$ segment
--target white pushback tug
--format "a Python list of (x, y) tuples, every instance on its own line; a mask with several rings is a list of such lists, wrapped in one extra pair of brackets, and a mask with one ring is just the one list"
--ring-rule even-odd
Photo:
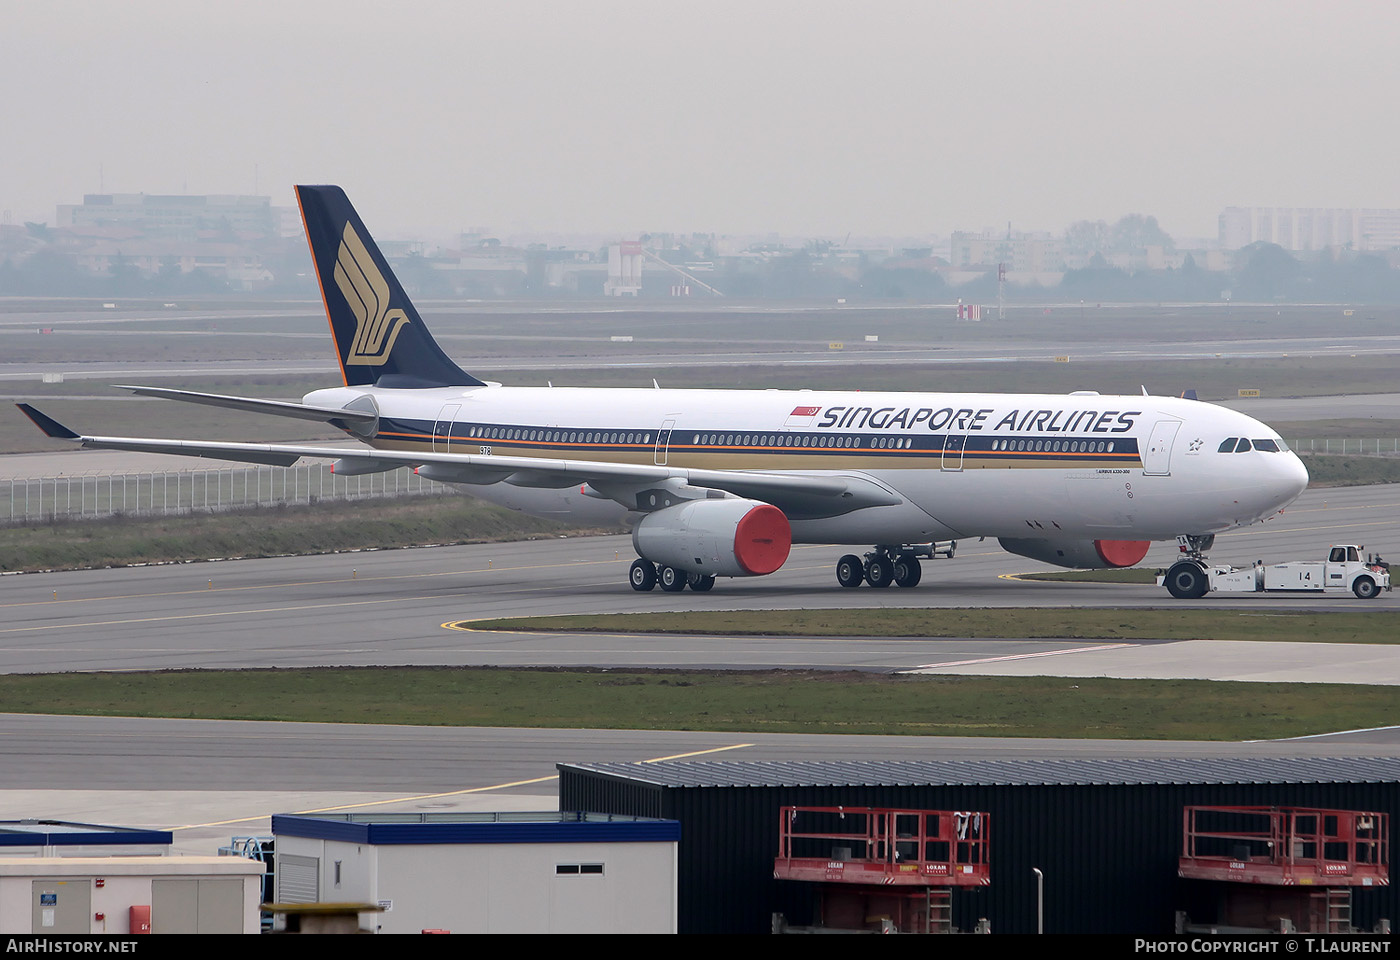
[(1252, 567), (1238, 569), (1224, 564), (1210, 564), (1200, 557), (1190, 555), (1189, 544), (1182, 542), (1182, 550), (1189, 555), (1179, 560), (1156, 580), (1178, 599), (1197, 599), (1211, 592), (1258, 592), (1351, 593), (1362, 599), (1375, 598), (1392, 589), (1388, 563), (1378, 555), (1366, 554), (1363, 561), (1364, 545), (1332, 545), (1325, 561), (1290, 561), (1267, 565), (1258, 560)]

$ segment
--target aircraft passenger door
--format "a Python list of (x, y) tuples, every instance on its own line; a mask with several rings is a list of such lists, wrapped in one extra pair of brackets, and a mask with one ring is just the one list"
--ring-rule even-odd
[(950, 433), (945, 441), (941, 467), (942, 471), (957, 472), (962, 470), (967, 434), (963, 433)]
[(1181, 425), (1181, 421), (1171, 420), (1163, 420), (1156, 423), (1148, 440), (1146, 450), (1142, 452), (1143, 472), (1145, 476), (1170, 476), (1170, 456), (1174, 439)]
[(434, 425), (432, 448), (434, 453), (445, 453), (449, 451), (453, 423), (456, 415), (460, 409), (461, 404), (444, 404)]
[(675, 419), (667, 419), (663, 423), (658, 434), (655, 448), (654, 461), (656, 465), (667, 465), (669, 443)]

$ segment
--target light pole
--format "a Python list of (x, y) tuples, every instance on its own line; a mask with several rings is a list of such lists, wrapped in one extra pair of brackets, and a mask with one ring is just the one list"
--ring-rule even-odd
[(1032, 868), (1033, 872), (1036, 876), (1037, 890), (1037, 934), (1043, 934), (1043, 872), (1038, 868)]

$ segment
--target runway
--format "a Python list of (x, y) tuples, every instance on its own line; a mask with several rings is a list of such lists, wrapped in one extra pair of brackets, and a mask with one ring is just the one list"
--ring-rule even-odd
[[(1386, 308), (1348, 319), (1337, 305), (1188, 304), (1176, 305), (1122, 304), (1017, 304), (1006, 321), (955, 322), (953, 304), (832, 303), (797, 305), (757, 301), (680, 304), (661, 301), (602, 307), (590, 301), (544, 305), (538, 302), (466, 303), (420, 303), (434, 336), (469, 369), (483, 375), (520, 371), (557, 371), (556, 382), (570, 370), (765, 366), (814, 367), (849, 364), (920, 366), (1068, 361), (1157, 363), (1173, 360), (1213, 362), (1237, 359), (1392, 356), (1400, 352), (1393, 311)], [(59, 372), (67, 379), (129, 383), (162, 378), (322, 375), (334, 383), (336, 371), (319, 302), (305, 301), (278, 304), (252, 301), (197, 311), (135, 305), (106, 310), (79, 303), (48, 311), (0, 311), (0, 335), (21, 346), (0, 364), (0, 380), (21, 383)]]
[[(635, 353), (608, 347), (609, 337), (590, 338), (572, 356), (482, 357), (469, 361), (476, 374), (499, 374), (516, 371), (561, 371), (555, 378), (566, 377), (569, 370), (614, 370), (670, 368), (765, 366), (898, 365), (935, 367), (948, 364), (998, 364), (1054, 361), (1056, 357), (1068, 357), (1077, 362), (1147, 362), (1332, 357), (1346, 350), (1352, 355), (1392, 356), (1400, 352), (1400, 336), (1284, 338), (1255, 341), (1222, 340), (1185, 344), (1162, 341), (1128, 347), (1051, 341), (1012, 346), (991, 341), (952, 345), (930, 344), (864, 350), (863, 344), (835, 350), (824, 344), (744, 343), (741, 350), (732, 341), (725, 350), (712, 342), (698, 339), (681, 344), (664, 337), (641, 344), (657, 352)], [(68, 380), (103, 380), (120, 383), (177, 377), (226, 377), (316, 375), (333, 384), (338, 373), (333, 360), (307, 359), (228, 360), (60, 363), (0, 363), (0, 381), (37, 381), (46, 373), (61, 372)], [(457, 338), (445, 333), (436, 338), (449, 345)]]

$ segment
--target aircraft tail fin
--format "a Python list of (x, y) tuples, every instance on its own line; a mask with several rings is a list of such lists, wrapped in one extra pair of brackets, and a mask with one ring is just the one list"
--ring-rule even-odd
[(483, 385), (452, 361), (433, 338), (342, 189), (336, 186), (298, 186), (296, 190), (314, 263), (346, 384), (409, 388)]

